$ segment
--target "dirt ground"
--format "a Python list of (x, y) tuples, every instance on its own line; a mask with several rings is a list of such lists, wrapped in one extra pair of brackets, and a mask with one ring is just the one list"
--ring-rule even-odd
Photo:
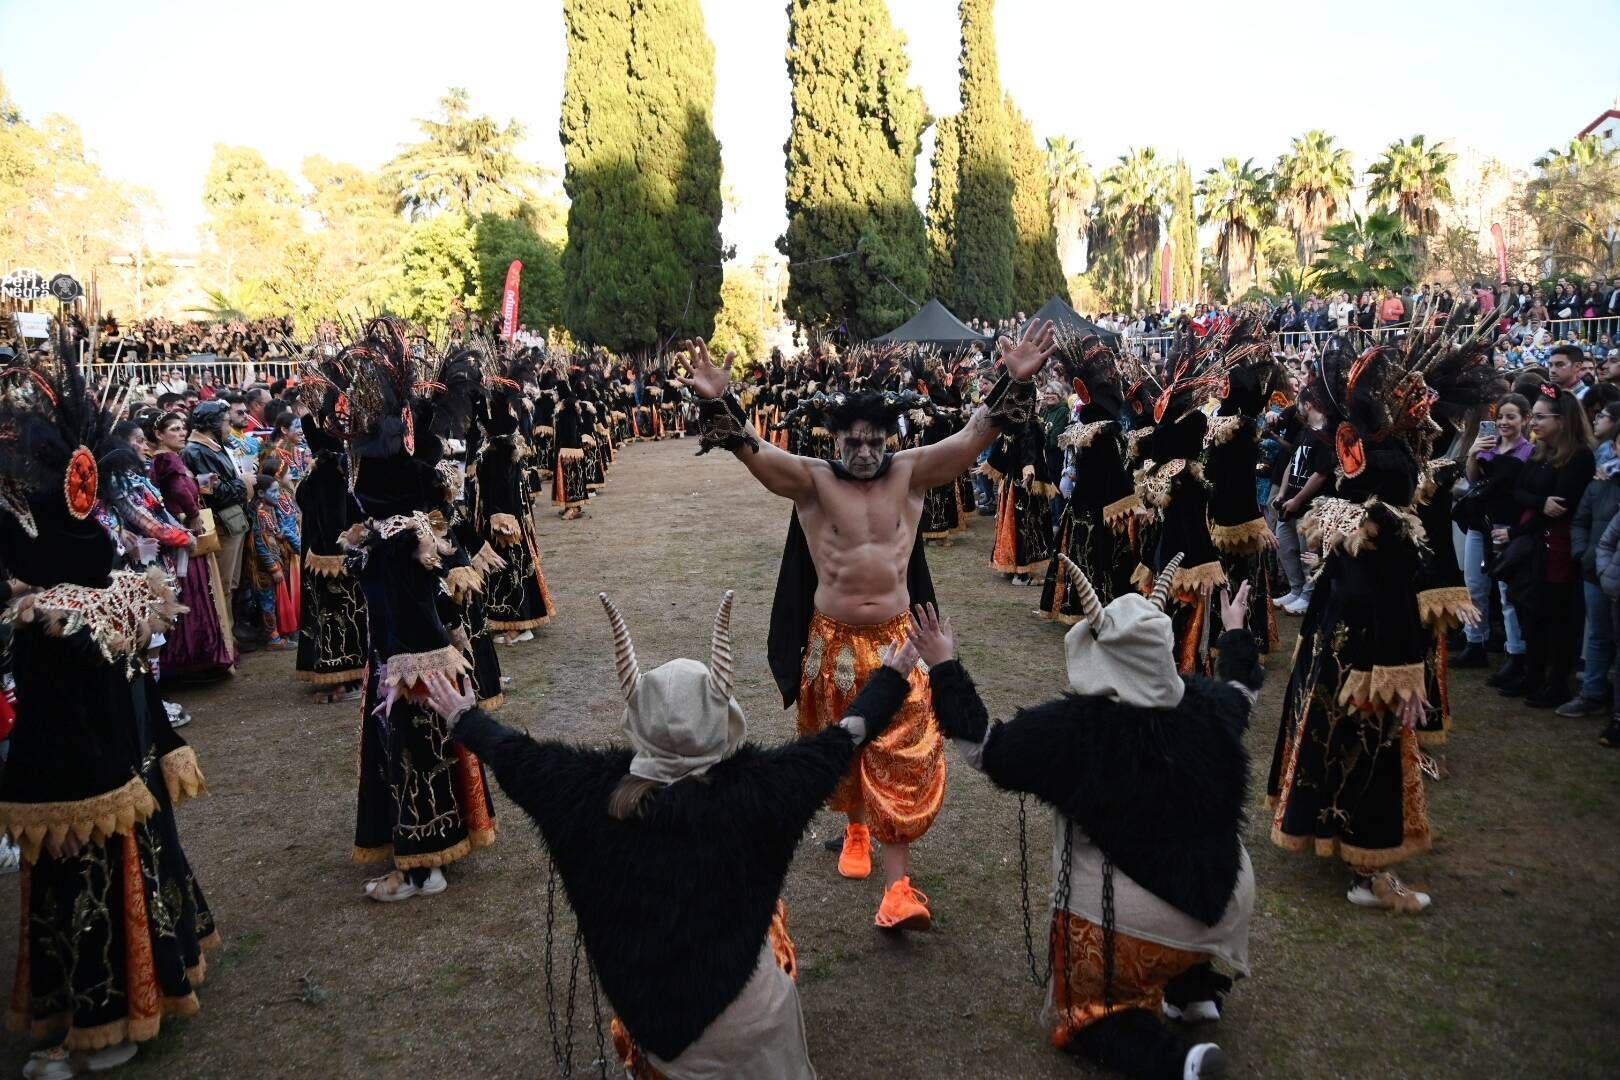
[[(1289, 619), (1248, 739), (1255, 766), (1247, 840), (1259, 886), (1250, 950), (1254, 976), (1239, 983), (1212, 1035), (1231, 1055), (1234, 1075), (1282, 1077), (1600, 1077), (1620, 1072), (1613, 1028), (1620, 963), (1620, 755), (1597, 746), (1598, 721), (1566, 721), (1503, 702), (1473, 672), (1457, 673), (1450, 778), (1429, 788), (1436, 850), (1405, 870), (1437, 898), (1428, 916), (1405, 919), (1351, 907), (1343, 898), (1348, 873), (1335, 862), (1285, 854), (1270, 845), (1262, 792), (1296, 620)], [(198, 749), (213, 795), (180, 810), (181, 835), (224, 931), (195, 1019), (171, 1022), (122, 1075), (136, 1077), (555, 1077), (544, 979), (545, 865), (535, 832), (500, 795), (501, 841), (452, 867), (446, 895), (384, 908), (361, 898), (366, 869), (351, 863), (357, 717), (354, 705), (314, 707), (291, 677), (291, 655), (256, 654), (224, 685), (175, 693), (197, 719), (184, 733)], [(954, 761), (943, 815), (913, 851), (916, 884), (933, 898), (934, 931), (895, 939), (872, 928), (881, 882), (845, 882), (820, 842), (842, 825), (824, 813), (801, 848), (787, 883), (812, 1057), (823, 1077), (1063, 1077), (1089, 1074), (1049, 1047), (1036, 1017), (1041, 995), (1029, 982), (1019, 912), (1017, 801)], [(586, 521), (564, 522), (542, 509), (543, 564), (561, 616), (532, 643), (501, 650), (511, 699), (501, 718), (536, 732), (593, 743), (613, 739), (620, 716), (607, 627), (594, 594), (608, 589), (626, 614), (644, 663), (706, 654), (709, 624), (723, 588), (738, 590), (739, 694), (755, 740), (772, 744), (793, 735), (767, 670), (763, 641), (788, 507), (756, 487), (733, 459), (716, 453), (695, 460), (691, 441), (628, 447)], [(988, 568), (991, 521), (979, 518), (965, 538), (929, 554), (941, 599), (958, 623), (964, 659), (998, 716), (1063, 688), (1060, 627), (1033, 616), (1038, 590), (1010, 586)], [(1030, 804), (1035, 904), (1045, 892), (1050, 815)], [(589, 995), (578, 1004), (576, 1070), (594, 1076)], [(27, 1047), (18, 1036), (4, 1041), (0, 1072), (16, 1076)], [(16, 890), (2, 890), (0, 925), (16, 926)], [(0, 943), (0, 969), (11, 971), (16, 938)]]

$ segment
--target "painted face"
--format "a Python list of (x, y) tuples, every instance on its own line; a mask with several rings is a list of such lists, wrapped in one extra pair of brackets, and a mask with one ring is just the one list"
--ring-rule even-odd
[(875, 476), (882, 462), (887, 439), (886, 433), (865, 421), (858, 421), (847, 431), (835, 433), (835, 446), (841, 462), (850, 475), (858, 479), (869, 479)]

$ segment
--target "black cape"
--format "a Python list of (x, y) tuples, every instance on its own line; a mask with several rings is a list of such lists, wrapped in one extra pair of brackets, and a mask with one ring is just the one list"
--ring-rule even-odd
[[(802, 657), (807, 646), (818, 577), (796, 509), (791, 517), (777, 581), (767, 642), (768, 662), (783, 698), (785, 708), (790, 708), (796, 703), (800, 688)], [(938, 604), (926, 558), (920, 518), (907, 571), (907, 588), (911, 604)], [(840, 462), (830, 462), (835, 474), (844, 479), (850, 478)], [(892, 461), (892, 455), (887, 455), (873, 479), (883, 476)]]

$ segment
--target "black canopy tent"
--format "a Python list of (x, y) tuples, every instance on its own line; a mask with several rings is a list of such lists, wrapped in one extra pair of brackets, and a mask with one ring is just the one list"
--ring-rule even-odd
[(1095, 335), (1111, 348), (1118, 349), (1121, 344), (1121, 335), (1103, 328), (1075, 312), (1071, 306), (1060, 297), (1052, 296), (1020, 330), (1021, 334), (1029, 325), (1049, 320), (1060, 330), (1067, 329), (1079, 335)]
[(958, 348), (986, 343), (986, 337), (966, 326), (937, 300), (933, 298), (910, 319), (902, 325), (874, 340), (879, 343), (910, 343), (935, 345), (947, 348)]

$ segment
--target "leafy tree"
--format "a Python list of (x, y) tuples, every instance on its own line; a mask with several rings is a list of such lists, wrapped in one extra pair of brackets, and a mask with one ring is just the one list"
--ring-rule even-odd
[(1208, 169), (1197, 191), (1204, 203), (1199, 219), (1201, 224), (1214, 224), (1217, 228), (1215, 252), (1220, 263), (1223, 283), (1227, 296), (1242, 296), (1256, 279), (1256, 255), (1261, 232), (1271, 221), (1274, 211), (1271, 195), (1271, 177), (1250, 159), (1240, 164), (1236, 158), (1226, 157), (1219, 167)]
[(87, 156), (79, 128), (66, 118), (55, 114), (46, 115), (38, 125), (30, 124), (0, 79), (0, 268), (32, 267), (49, 276), (60, 271), (75, 275), (88, 289), (90, 272), (105, 265), (111, 252), (131, 251), (138, 256), (143, 244), (140, 226), (142, 211), (150, 206), (150, 195), (107, 178)]
[(568, 243), (563, 256), (563, 318), (574, 338), (621, 353), (653, 349), (669, 338), (711, 333), (720, 298), (722, 247), (719, 228), (722, 213), (720, 147), (713, 134), (714, 50), (705, 31), (699, 0), (564, 0), (569, 46), (560, 131), (566, 162), (564, 186), (569, 198)]
[(545, 329), (559, 322), (562, 287), (561, 252), (560, 246), (545, 239), (523, 218), (507, 218), (495, 213), (484, 213), (475, 222), (473, 249), (477, 261), (478, 311), (488, 318), (499, 318), (507, 273), (513, 259), (521, 260), (518, 321), (531, 328)]
[(1602, 142), (1596, 134), (1572, 141), (1564, 150), (1552, 149), (1535, 163), (1539, 173), (1526, 188), (1525, 209), (1534, 219), (1548, 258), (1562, 264), (1573, 264), (1576, 270), (1612, 274), (1620, 265), (1620, 152)]
[(931, 166), (932, 175), (927, 210), (927, 233), (929, 253), (929, 292), (954, 312), (955, 266), (955, 227), (956, 201), (960, 176), (960, 146), (958, 132), (959, 117), (952, 115), (935, 120), (935, 144)]
[(389, 301), (389, 308), (408, 320), (429, 325), (443, 324), (452, 315), (476, 306), (479, 280), (473, 228), (464, 216), (456, 212), (449, 212), (412, 223), (401, 251), (402, 272)]
[(1354, 178), (1350, 150), (1335, 146), (1335, 138), (1317, 128), (1291, 139), (1291, 150), (1279, 157), (1275, 170), (1276, 198), (1283, 217), (1296, 235), (1296, 257), (1299, 264), (1308, 266), (1314, 258), (1324, 228), (1335, 220), (1346, 209)]
[(271, 167), (255, 148), (217, 144), (204, 186), (204, 203), (211, 217), (207, 228), (214, 247), (205, 262), (213, 278), (221, 283), (223, 293), (234, 293), (242, 282), (255, 282), (266, 287), (289, 283), (281, 281), (284, 249), (303, 232), (298, 193), (291, 179), (281, 170)]
[(1169, 171), (1151, 146), (1140, 150), (1132, 149), (1102, 174), (1100, 182), (1100, 213), (1096, 219), (1093, 235), (1093, 251), (1098, 247), (1097, 240), (1106, 240), (1117, 255), (1128, 294), (1126, 301), (1133, 309), (1141, 304), (1150, 279), (1152, 261), (1157, 257), (1161, 233), (1160, 217), (1168, 194)]
[(538, 199), (535, 186), (543, 171), (520, 158), (517, 152), (525, 137), (524, 127), (513, 119), (502, 125), (489, 115), (471, 115), (468, 91), (453, 86), (440, 101), (440, 116), (416, 121), (423, 139), (404, 147), (384, 168), (384, 180), (395, 194), (398, 206), (414, 220), (445, 211), (458, 212), (470, 218), (488, 212), (510, 215)]
[(738, 367), (749, 361), (762, 359), (766, 352), (765, 328), (761, 314), (763, 299), (756, 276), (751, 270), (727, 270), (721, 288), (722, 306), (716, 317), (711, 347), (715, 355), (723, 357), (730, 352), (736, 352)]
[[(928, 259), (924, 222), (912, 198), (921, 135), (928, 118), (920, 91), (911, 82), (904, 35), (893, 27), (884, 0), (790, 0), (787, 62), (793, 111), (786, 156), (788, 224), (776, 247), (797, 265), (786, 296), (787, 313), (800, 325), (816, 331), (845, 326), (850, 334), (861, 339), (889, 330), (914, 312), (913, 298), (927, 299)], [(854, 258), (827, 259), (847, 251), (858, 251)]]
[(317, 223), (319, 273), (330, 281), (335, 307), (317, 313), (320, 317), (378, 310), (395, 289), (401, 268), (399, 252), (409, 227), (396, 208), (395, 194), (382, 176), (343, 162), (334, 162), (318, 155), (305, 158), (301, 171), (311, 190), (305, 201), (305, 210)]
[(1086, 262), (1086, 227), (1089, 214), (1097, 194), (1096, 180), (1078, 145), (1066, 135), (1046, 139), (1045, 147), (1050, 186), (1051, 211), (1056, 232), (1059, 257), (1066, 274), (1084, 270)]
[(960, 317), (1000, 320), (1014, 313), (1014, 250), (1018, 236), (1012, 206), (1014, 188), (1009, 148), (1008, 127), (1000, 84), (993, 23), (994, 0), (958, 0), (961, 23), (960, 94), (963, 105), (958, 128), (960, 147), (959, 182), (956, 204), (954, 297)]
[(1457, 156), (1427, 143), (1425, 136), (1418, 134), (1407, 140), (1399, 139), (1389, 145), (1367, 171), (1370, 178), (1369, 201), (1378, 207), (1398, 214), (1410, 232), (1421, 236), (1439, 228), (1438, 206), (1451, 203), (1453, 197), (1449, 175)]
[(1184, 160), (1178, 159), (1174, 167), (1174, 179), (1170, 199), (1169, 239), (1172, 246), (1172, 271), (1171, 294), (1173, 299), (1182, 302), (1194, 300), (1199, 293), (1199, 264), (1198, 223), (1194, 200), (1194, 189), (1190, 169)]
[(1400, 217), (1394, 214), (1375, 212), (1364, 217), (1357, 214), (1324, 230), (1322, 246), (1312, 267), (1318, 274), (1317, 282), (1321, 288), (1332, 291), (1346, 291), (1353, 295), (1365, 289), (1397, 289), (1415, 282), (1421, 261), (1421, 251), (1418, 243), (1408, 232)]
[(1044, 153), (1037, 144), (1033, 127), (1009, 97), (1006, 102), (1012, 173), (1014, 182), (1013, 213), (1017, 234), (1017, 245), (1014, 252), (1014, 307), (1032, 314), (1051, 296), (1062, 296), (1067, 300), (1067, 286), (1058, 256), (1057, 239), (1052, 213), (1050, 183)]

